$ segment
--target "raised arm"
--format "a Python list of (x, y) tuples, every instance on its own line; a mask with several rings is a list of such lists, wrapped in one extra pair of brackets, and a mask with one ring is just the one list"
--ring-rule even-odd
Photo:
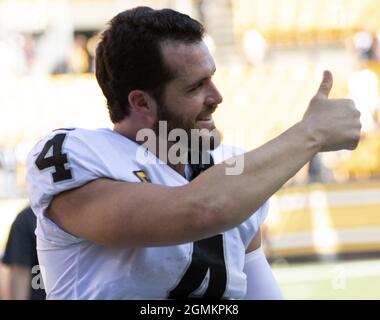
[(244, 169), (241, 175), (226, 175), (227, 164), (218, 164), (203, 173), (187, 185), (180, 187), (169, 187), (144, 183), (131, 183), (100, 179), (87, 184), (77, 189), (62, 193), (54, 198), (46, 214), (65, 230), (73, 234), (105, 245), (134, 247), (168, 245), (193, 241), (208, 237), (236, 226), (245, 220), (318, 152), (345, 149), (354, 149), (357, 145), (360, 133), (360, 113), (356, 110), (352, 101), (344, 99), (329, 100), (328, 95), (332, 85), (332, 74), (325, 71), (322, 83), (301, 121), (276, 138), (260, 147), (238, 157), (244, 157)]

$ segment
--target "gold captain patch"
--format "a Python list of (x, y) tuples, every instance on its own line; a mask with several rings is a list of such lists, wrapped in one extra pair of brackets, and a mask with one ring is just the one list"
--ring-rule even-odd
[(144, 182), (151, 183), (151, 180), (150, 179), (144, 171), (140, 170), (141, 171), (133, 171), (134, 174), (138, 177), (140, 181)]

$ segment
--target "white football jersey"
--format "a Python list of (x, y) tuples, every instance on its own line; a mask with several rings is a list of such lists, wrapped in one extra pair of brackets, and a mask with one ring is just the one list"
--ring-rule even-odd
[[(105, 247), (67, 233), (44, 215), (53, 197), (61, 192), (78, 187), (92, 180), (103, 177), (130, 182), (145, 182), (175, 187), (189, 183), (185, 178), (135, 142), (110, 129), (89, 130), (76, 128), (56, 130), (38, 143), (29, 154), (27, 164), (27, 175), (30, 201), (33, 210), (37, 216), (37, 227), (36, 231), (38, 256), (48, 299), (170, 299), (190, 297), (213, 297), (225, 299), (239, 299), (245, 296), (246, 288), (246, 276), (243, 271), (246, 249), (266, 216), (268, 208), (267, 202), (254, 214), (242, 224), (221, 234), (197, 242), (170, 246), (116, 249)], [(239, 149), (229, 146), (221, 145), (211, 153), (216, 164), (243, 152)]]

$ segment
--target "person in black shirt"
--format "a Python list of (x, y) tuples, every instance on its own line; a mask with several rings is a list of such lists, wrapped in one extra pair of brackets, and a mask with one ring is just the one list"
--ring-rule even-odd
[(36, 218), (30, 207), (27, 207), (18, 214), (12, 225), (2, 261), (3, 265), (7, 267), (8, 271), (6, 274), (8, 278), (6, 282), (8, 285), (5, 291), (5, 298), (15, 300), (41, 300), (45, 299), (45, 293), (41, 281), (32, 281), (33, 273), (38, 272), (35, 276), (41, 278), (39, 274), (38, 262), (36, 247), (36, 238), (35, 234), (36, 224)]

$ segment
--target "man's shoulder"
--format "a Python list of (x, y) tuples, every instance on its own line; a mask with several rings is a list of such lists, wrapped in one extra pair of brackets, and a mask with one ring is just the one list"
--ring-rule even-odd
[(81, 137), (90, 135), (95, 136), (97, 131), (98, 130), (93, 130), (75, 127), (66, 127), (64, 128), (57, 128), (46, 134), (41, 138), (39, 139), (32, 149), (32, 151), (37, 148), (44, 145), (48, 142), (51, 141), (53, 142), (54, 139), (59, 139), (59, 137), (65, 137), (66, 140), (66, 136), (73, 137)]
[(39, 141), (48, 140), (58, 135), (64, 135), (68, 137), (88, 142), (94, 142), (98, 139), (102, 137), (109, 137), (113, 135), (113, 130), (106, 128), (102, 128), (92, 129), (76, 127), (68, 127), (64, 128), (59, 128), (55, 129), (48, 134), (42, 139)]
[(135, 148), (137, 143), (108, 128), (89, 129), (76, 127), (68, 127), (66, 128), (59, 128), (54, 130), (41, 139), (35, 144), (28, 156), (33, 158), (33, 155), (40, 153), (45, 149), (46, 152), (53, 147), (53, 148), (63, 150), (74, 149), (78, 152), (82, 151), (85, 153), (91, 150), (106, 154), (108, 152), (117, 148), (118, 144), (127, 149)]
[(102, 128), (93, 130), (80, 128), (62, 128), (53, 131), (47, 136), (38, 142), (30, 152), (27, 159), (27, 178), (45, 189), (49, 186), (52, 190), (61, 189), (64, 187), (76, 187), (81, 184), (100, 177), (118, 177), (124, 173), (123, 169), (128, 162), (130, 164), (135, 162), (137, 144), (133, 141), (118, 133), (110, 129)]

